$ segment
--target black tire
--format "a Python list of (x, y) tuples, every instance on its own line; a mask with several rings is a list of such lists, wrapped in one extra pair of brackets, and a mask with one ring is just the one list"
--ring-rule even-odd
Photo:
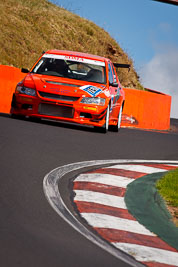
[(101, 127), (100, 127), (95, 126), (94, 128), (98, 131), (96, 132), (106, 133), (107, 133), (107, 132), (109, 128), (109, 113), (110, 109), (109, 105), (108, 105), (106, 113), (106, 118), (105, 116), (106, 120), (105, 118), (105, 124)]
[(41, 118), (39, 117), (29, 117), (29, 121), (38, 123), (41, 122)]
[(15, 119), (24, 120), (26, 117), (24, 115), (12, 114), (11, 113), (11, 118)]
[(122, 108), (123, 110), (122, 106), (121, 106), (118, 117), (117, 125), (111, 125), (109, 129), (114, 132), (118, 132), (120, 129), (121, 122), (122, 116)]

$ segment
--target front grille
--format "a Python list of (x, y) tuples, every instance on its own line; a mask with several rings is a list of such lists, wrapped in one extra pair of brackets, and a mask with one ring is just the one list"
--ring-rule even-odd
[(80, 98), (78, 97), (74, 97), (62, 95), (55, 94), (43, 92), (39, 91), (40, 96), (45, 98), (64, 101), (68, 101), (73, 102), (78, 100)]
[(39, 105), (39, 109), (38, 110), (39, 114), (44, 115), (52, 116), (57, 117), (69, 118), (73, 118), (74, 113), (74, 109), (71, 107), (62, 106), (47, 104), (42, 103), (42, 104)]

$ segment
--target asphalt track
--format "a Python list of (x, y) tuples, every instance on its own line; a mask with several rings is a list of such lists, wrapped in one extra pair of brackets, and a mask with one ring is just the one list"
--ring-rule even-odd
[(43, 178), (51, 170), (63, 165), (75, 162), (93, 160), (116, 159), (155, 159), (178, 160), (178, 135), (176, 132), (164, 133), (125, 129), (121, 129), (119, 133), (108, 132), (108, 134), (96, 133), (91, 129), (47, 121), (37, 123), (29, 121), (17, 120), (2, 115), (0, 118), (0, 149), (1, 153), (0, 166), (1, 174), (0, 197), (0, 266), (7, 267), (15, 266), (22, 267), (63, 267), (116, 266), (128, 266), (128, 264), (122, 262), (86, 239), (77, 232), (53, 211), (46, 199), (43, 190)]

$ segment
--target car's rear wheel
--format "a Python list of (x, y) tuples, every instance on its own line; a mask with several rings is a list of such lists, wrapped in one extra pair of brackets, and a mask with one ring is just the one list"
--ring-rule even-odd
[(114, 125), (110, 126), (110, 130), (116, 132), (118, 132), (120, 128), (121, 124), (122, 114), (122, 108), (123, 110), (122, 106), (121, 106), (118, 117), (117, 125)]

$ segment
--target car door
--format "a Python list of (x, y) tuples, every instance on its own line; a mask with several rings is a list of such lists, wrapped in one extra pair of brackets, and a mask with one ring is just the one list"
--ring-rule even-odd
[(116, 89), (118, 90), (114, 92), (116, 93), (115, 97), (115, 107), (120, 109), (121, 104), (122, 106), (123, 98), (122, 91), (122, 87), (119, 80), (113, 64), (112, 63), (111, 61), (112, 72), (113, 70), (114, 81), (115, 85), (117, 83), (118, 85)]
[(109, 89), (111, 97), (111, 101), (110, 114), (110, 118), (113, 119), (117, 118), (118, 116), (117, 108), (119, 95), (119, 85), (117, 81), (116, 74), (114, 68), (112, 64), (112, 62), (108, 62), (108, 68), (109, 84)]

